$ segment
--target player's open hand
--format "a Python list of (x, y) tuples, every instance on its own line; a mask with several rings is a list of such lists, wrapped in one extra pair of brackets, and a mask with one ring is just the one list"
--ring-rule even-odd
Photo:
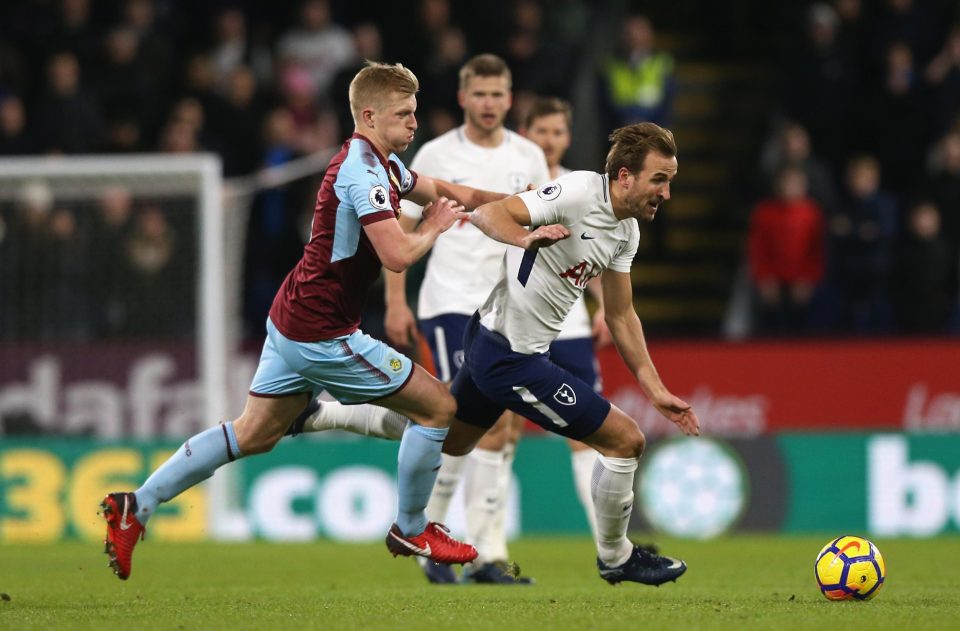
[(407, 348), (413, 345), (416, 339), (417, 331), (417, 326), (414, 314), (407, 303), (401, 304), (387, 304), (384, 317), (384, 329), (389, 341), (393, 344), (402, 348)]
[(698, 436), (700, 433), (700, 426), (698, 417), (690, 405), (667, 391), (654, 397), (650, 400), (658, 411), (662, 414), (669, 420), (678, 426), (685, 435), (692, 436)]
[(439, 228), (441, 232), (445, 231), (458, 221), (463, 219), (467, 219), (468, 215), (465, 211), (465, 207), (457, 201), (449, 199), (445, 197), (441, 197), (426, 206), (423, 211), (423, 220), (433, 223)]
[(549, 246), (570, 236), (570, 232), (565, 226), (558, 224), (552, 224), (550, 225), (540, 226), (521, 239), (521, 245), (526, 250), (530, 250)]

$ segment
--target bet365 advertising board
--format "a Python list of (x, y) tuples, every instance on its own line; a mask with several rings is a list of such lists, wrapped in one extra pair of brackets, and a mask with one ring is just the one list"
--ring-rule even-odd
[[(674, 438), (655, 441), (645, 456), (639, 476), (633, 528), (652, 528), (682, 537), (707, 538), (738, 529), (795, 532), (859, 532), (885, 536), (929, 536), (960, 531), (960, 435), (791, 433), (752, 439)], [(396, 443), (369, 439), (287, 440), (271, 453), (239, 461), (220, 471), (214, 480), (187, 492), (163, 507), (149, 522), (149, 537), (159, 540), (250, 539), (301, 541), (324, 537), (345, 541), (375, 541), (381, 539), (396, 515)], [(57, 541), (64, 538), (101, 539), (103, 526), (96, 514), (98, 502), (108, 491), (133, 488), (177, 446), (136, 443), (106, 444), (90, 440), (16, 440), (0, 442), (0, 541), (8, 543)], [(552, 437), (529, 437), (519, 445), (507, 524), (509, 534), (587, 533), (586, 521), (574, 490), (567, 444)], [(463, 532), (463, 509), (456, 497), (450, 522), (455, 532)]]

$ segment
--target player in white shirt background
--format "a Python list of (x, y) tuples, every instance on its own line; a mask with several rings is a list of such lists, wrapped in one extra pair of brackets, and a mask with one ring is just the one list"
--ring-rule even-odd
[(639, 221), (652, 222), (661, 204), (670, 198), (670, 184), (678, 170), (674, 135), (652, 123), (639, 123), (615, 130), (604, 174), (584, 171), (572, 172), (540, 188), (479, 207), (469, 219), (488, 236), (509, 245), (498, 284), (467, 326), (464, 342), (464, 362), (451, 388), (458, 405), (457, 415), (443, 448), (448, 455), (468, 455), (507, 408), (552, 432), (582, 441), (600, 452), (593, 472), (592, 495), (597, 523), (597, 564), (601, 577), (611, 583), (630, 581), (653, 585), (675, 580), (686, 571), (686, 564), (632, 543), (625, 535), (634, 500), (634, 479), (646, 440), (635, 421), (570, 372), (552, 362), (548, 351), (590, 279), (601, 276), (606, 322), (619, 353), (655, 408), (688, 435), (699, 435), (699, 420), (690, 406), (665, 388), (647, 350), (641, 323), (634, 309), (630, 271), (639, 241)]

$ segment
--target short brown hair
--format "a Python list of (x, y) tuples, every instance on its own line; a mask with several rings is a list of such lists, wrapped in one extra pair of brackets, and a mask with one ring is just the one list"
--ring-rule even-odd
[(512, 85), (512, 75), (510, 70), (505, 61), (501, 58), (492, 54), (481, 54), (473, 57), (466, 62), (461, 68), (459, 74), (459, 89), (464, 90), (469, 80), (474, 77), (506, 77), (508, 88)]
[(572, 128), (572, 107), (566, 100), (556, 97), (539, 97), (533, 102), (528, 111), (524, 123), (525, 128), (529, 129), (533, 124), (536, 119), (555, 114), (563, 114), (568, 128)]
[(632, 173), (637, 173), (642, 169), (647, 156), (652, 150), (668, 157), (675, 157), (677, 153), (676, 144), (672, 132), (653, 123), (643, 122), (630, 125), (617, 129), (610, 135), (609, 140), (613, 143), (607, 155), (605, 171), (611, 180), (615, 180), (620, 169), (625, 167)]
[(378, 109), (384, 106), (385, 102), (392, 94), (397, 93), (404, 97), (415, 95), (419, 89), (419, 81), (412, 71), (400, 64), (385, 64), (367, 60), (363, 68), (355, 75), (349, 87), (349, 101), (355, 124), (359, 122), (363, 108), (367, 106), (372, 106)]

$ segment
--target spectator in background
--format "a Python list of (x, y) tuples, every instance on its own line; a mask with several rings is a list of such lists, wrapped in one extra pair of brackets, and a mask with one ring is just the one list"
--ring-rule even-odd
[(11, 305), (16, 304), (8, 318), (8, 334), (15, 339), (37, 339), (41, 332), (44, 291), (46, 280), (42, 263), (49, 248), (49, 219), (54, 203), (53, 193), (45, 183), (37, 181), (24, 184), (18, 192), (16, 205), (7, 225), (5, 243), (9, 243), (4, 264), (4, 276), (10, 290), (18, 292), (12, 296)]
[(126, 325), (129, 311), (129, 295), (126, 244), (131, 226), (133, 199), (129, 190), (121, 186), (109, 186), (99, 195), (91, 231), (93, 238), (89, 243), (89, 266), (91, 278), (95, 279), (90, 288), (96, 311), (94, 315), (96, 336), (104, 339), (120, 335)]
[(885, 7), (880, 8), (869, 25), (867, 33), (867, 44), (871, 59), (882, 63), (890, 48), (900, 42), (913, 52), (919, 65), (924, 66), (933, 56), (944, 39), (943, 16), (939, 15), (931, 2), (908, 0), (885, 0)]
[(157, 148), (160, 153), (182, 154), (193, 153), (201, 151), (196, 128), (189, 122), (181, 120), (171, 120), (166, 124), (161, 132)]
[(125, 333), (132, 337), (171, 337), (189, 334), (192, 330), (195, 285), (188, 280), (193, 264), (188, 249), (181, 246), (177, 235), (169, 223), (162, 207), (156, 204), (148, 204), (137, 211), (125, 247), (125, 261), (129, 271), (129, 299)]
[(951, 253), (949, 244), (941, 233), (940, 213), (935, 203), (923, 201), (914, 205), (910, 210), (906, 232), (898, 244), (892, 278), (892, 292), (894, 316), (899, 330), (908, 333), (943, 333), (956, 299), (955, 273), (951, 273), (958, 262)]
[(669, 125), (676, 84), (674, 73), (674, 60), (669, 53), (656, 50), (654, 46), (654, 29), (650, 19), (641, 15), (630, 15), (623, 21), (620, 45), (615, 55), (606, 60), (600, 71), (600, 104), (607, 131), (636, 122), (649, 121), (665, 127)]
[[(57, 4), (57, 15), (47, 24), (43, 26), (44, 30), (50, 29), (45, 33), (33, 33), (36, 46), (47, 46), (51, 43), (63, 50), (68, 50), (76, 56), (78, 63), (85, 67), (89, 67), (97, 61), (102, 42), (101, 34), (91, 12), (92, 0), (60, 0)], [(33, 52), (41, 53), (40, 58), (44, 57), (49, 50), (43, 51), (37, 50)]]
[[(258, 156), (261, 141), (255, 130), (259, 129), (264, 116), (265, 108), (258, 94), (256, 81), (252, 71), (246, 66), (241, 65), (235, 68), (230, 75), (226, 92), (223, 112), (217, 123), (220, 131), (219, 136), (223, 144), (221, 155), (223, 162), (224, 175), (228, 177), (249, 174), (258, 168)], [(249, 129), (249, 133), (242, 132)]]
[(49, 153), (90, 153), (100, 144), (102, 127), (100, 111), (95, 102), (80, 86), (81, 70), (76, 56), (69, 52), (58, 52), (51, 57), (47, 66), (47, 82), (44, 95), (35, 106), (34, 127), (38, 132), (41, 151)]
[(130, 28), (119, 26), (108, 31), (105, 39), (102, 54), (97, 63), (90, 67), (95, 71), (91, 77), (91, 82), (105, 120), (107, 137), (125, 133), (113, 128), (117, 125), (134, 125), (137, 139), (143, 137), (146, 130), (155, 128), (160, 113), (156, 108), (159, 94), (154, 79), (156, 75), (141, 62), (137, 34)]
[(189, 57), (185, 65), (183, 80), (179, 90), (179, 99), (187, 97), (194, 99), (199, 102), (203, 110), (205, 120), (216, 120), (220, 115), (224, 107), (223, 100), (217, 90), (217, 79), (211, 58), (207, 55), (202, 53), (196, 53)]
[(886, 185), (890, 190), (903, 198), (909, 197), (920, 182), (929, 135), (930, 109), (923, 87), (920, 73), (916, 67), (911, 49), (905, 43), (896, 43), (887, 50), (885, 70), (881, 83), (872, 93), (866, 94), (861, 116), (861, 145), (878, 158), (883, 173), (891, 175)]
[(387, 50), (393, 51), (396, 58), (415, 71), (418, 75), (422, 75), (428, 64), (433, 52), (433, 44), (445, 30), (456, 26), (452, 16), (452, 10), (449, 0), (420, 0), (416, 11), (405, 29), (387, 29), (384, 34), (388, 39), (386, 43)]
[(132, 30), (138, 39), (139, 57), (142, 66), (148, 70), (159, 94), (167, 94), (172, 88), (176, 45), (170, 33), (168, 26), (157, 19), (157, 12), (154, 0), (125, 0), (123, 4), (121, 24), (126, 28)]
[(839, 38), (839, 19), (833, 8), (823, 3), (815, 3), (809, 8), (803, 42), (798, 47), (789, 49), (780, 67), (779, 77), (782, 84), (782, 101), (789, 116), (804, 126), (809, 132), (813, 145), (830, 163), (839, 164), (848, 154), (849, 127), (857, 105), (857, 96), (860, 91), (860, 68), (855, 50)]
[(299, 19), (296, 25), (282, 34), (277, 42), (276, 51), (281, 68), (298, 67), (306, 71), (310, 91), (316, 96), (325, 94), (337, 72), (355, 61), (355, 49), (350, 33), (344, 28), (333, 22), (329, 2), (325, 0), (306, 0), (300, 5)]
[[(218, 152), (222, 152), (222, 141), (220, 135), (210, 130), (207, 123), (208, 117), (199, 100), (193, 97), (183, 97), (174, 103), (169, 112), (167, 123), (183, 123), (193, 129), (199, 145)], [(225, 103), (221, 111), (226, 109)]]
[(839, 292), (839, 325), (843, 331), (862, 333), (880, 333), (888, 331), (890, 326), (888, 284), (898, 230), (897, 205), (895, 199), (881, 188), (881, 168), (877, 160), (870, 156), (857, 156), (848, 163), (844, 194), (836, 213), (831, 216), (829, 225), (830, 239), (831, 281)]
[(825, 264), (824, 231), (824, 216), (818, 204), (808, 196), (806, 174), (800, 166), (785, 166), (777, 176), (774, 196), (760, 201), (754, 209), (751, 217), (748, 239), (748, 250), (750, 271), (756, 294), (759, 320), (758, 332), (769, 334), (794, 334), (806, 331), (809, 324), (809, 312), (814, 293), (823, 276)]
[(298, 150), (306, 155), (335, 145), (337, 120), (335, 114), (326, 108), (313, 91), (307, 71), (299, 66), (289, 66), (284, 69), (281, 79), (280, 95), (283, 106), (290, 113), (297, 131)]
[(948, 246), (950, 263), (948, 267), (950, 274), (950, 283), (953, 288), (951, 295), (955, 298), (960, 288), (960, 280), (958, 267), (960, 262), (960, 128), (945, 135), (936, 146), (931, 172), (928, 176), (924, 189), (939, 210), (941, 227), (940, 231)]
[(960, 25), (956, 25), (951, 31), (942, 49), (926, 68), (924, 75), (927, 83), (934, 91), (933, 101), (931, 105), (934, 116), (935, 134), (945, 133), (957, 119), (960, 108)]
[(90, 299), (89, 283), (93, 280), (90, 275), (87, 240), (78, 228), (76, 214), (71, 208), (59, 207), (54, 209), (49, 217), (47, 243), (40, 262), (44, 283), (39, 287), (32, 287), (27, 290), (42, 293), (41, 322), (41, 338), (45, 340), (83, 340), (92, 337), (94, 329), (94, 316)]
[(37, 146), (32, 134), (26, 124), (26, 117), (22, 100), (19, 96), (12, 94), (0, 99), (0, 155), (14, 156), (31, 154), (36, 152)]
[(242, 10), (236, 7), (229, 7), (222, 10), (215, 16), (213, 28), (215, 41), (210, 53), (210, 57), (216, 84), (221, 92), (225, 94), (229, 91), (230, 78), (235, 70), (245, 66), (251, 70), (258, 85), (265, 85), (270, 82), (272, 70), (272, 53), (268, 48), (257, 43), (249, 35), (246, 16)]
[(762, 158), (761, 167), (769, 182), (768, 190), (774, 190), (777, 177), (786, 165), (800, 167), (806, 175), (808, 192), (826, 214), (831, 214), (836, 206), (838, 194), (829, 163), (813, 153), (808, 132), (800, 123), (788, 122), (782, 128), (773, 143), (772, 142)]
[(416, 144), (413, 148), (415, 152), (422, 143), (445, 133), (459, 124), (460, 105), (457, 96), (460, 85), (459, 73), (461, 68), (468, 59), (468, 47), (464, 32), (458, 27), (450, 26), (441, 30), (435, 40), (435, 47), (420, 76), (422, 89), (419, 106), (425, 114), (426, 134), (415, 140)]
[[(505, 57), (513, 72), (515, 92), (527, 93), (535, 95), (551, 95), (569, 99), (572, 83), (570, 79), (573, 69), (573, 50), (563, 39), (543, 30), (543, 11), (538, 0), (519, 0), (514, 4), (512, 32), (507, 39)], [(517, 115), (516, 120), (522, 122), (524, 118)]]

